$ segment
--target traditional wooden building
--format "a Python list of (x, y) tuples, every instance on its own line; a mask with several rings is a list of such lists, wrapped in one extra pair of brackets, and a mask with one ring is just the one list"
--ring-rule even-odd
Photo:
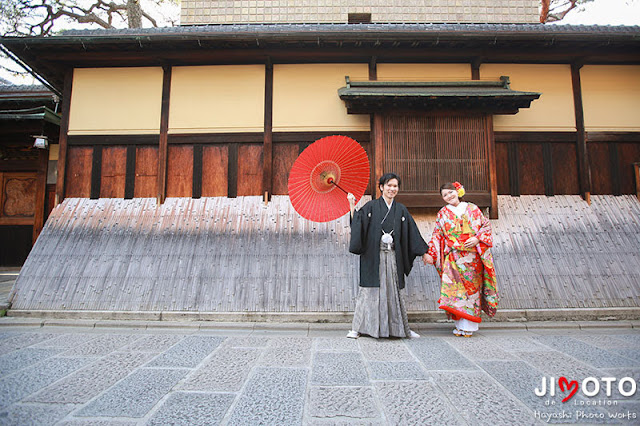
[[(43, 86), (12, 85), (8, 84), (0, 84), (0, 239), (0, 266), (20, 266), (26, 259), (43, 226), (47, 216), (53, 206), (53, 199), (55, 188), (55, 163), (57, 156), (60, 116), (56, 111), (59, 100), (56, 95)], [(54, 167), (50, 168), (50, 162)]]
[[(344, 248), (345, 222), (318, 226), (303, 223), (286, 204), (288, 171), (300, 152), (318, 138), (336, 133), (351, 136), (366, 148), (372, 169), (368, 194), (376, 196), (375, 178), (391, 169), (403, 176), (401, 201), (414, 209), (440, 207), (439, 184), (450, 179), (464, 182), (471, 200), (487, 209), (513, 241), (524, 236), (518, 233), (523, 204), (538, 212), (527, 195), (537, 196), (537, 206), (571, 203), (588, 217), (618, 203), (604, 197), (593, 211), (584, 210), (596, 195), (613, 196), (637, 193), (634, 165), (640, 160), (640, 27), (537, 25), (537, 0), (474, 1), (467, 8), (445, 0), (428, 5), (408, 1), (397, 9), (372, 0), (368, 6), (347, 2), (335, 7), (323, 3), (287, 8), (276, 1), (182, 2), (182, 26), (175, 28), (79, 31), (43, 38), (3, 38), (4, 46), (62, 93), (56, 197), (57, 210), (41, 249), (82, 260), (82, 269), (60, 268), (52, 275), (34, 262), (44, 251), (34, 251), (17, 284), (15, 310), (49, 309), (200, 312), (231, 311), (348, 311), (355, 289), (353, 273), (339, 272), (352, 266)], [(586, 293), (577, 280), (569, 293), (577, 300), (564, 305), (550, 296), (562, 282), (550, 284), (535, 273), (539, 259), (528, 259), (532, 269), (518, 274), (550, 288), (548, 301), (537, 303), (534, 295), (506, 295), (513, 309), (591, 306), (585, 300), (602, 290), (599, 272)], [(326, 259), (301, 247), (338, 246), (343, 260), (333, 260), (331, 302), (309, 286), (321, 286)], [(638, 307), (640, 270), (629, 271), (625, 296), (612, 303), (607, 296), (593, 306)], [(276, 244), (274, 257), (263, 258), (257, 273), (247, 262), (225, 258), (231, 252), (243, 259), (242, 249), (260, 258), (270, 246), (254, 243), (248, 235)], [(626, 197), (623, 212), (631, 217), (628, 231), (639, 228), (636, 205)], [(193, 245), (211, 254), (204, 242), (224, 245), (210, 266)], [(437, 296), (414, 295), (413, 311), (431, 309)], [(117, 290), (136, 282), (136, 298), (115, 303)], [(544, 222), (528, 223), (540, 238), (554, 226)], [(593, 240), (594, 251), (585, 254), (583, 265), (587, 270), (600, 242)], [(521, 252), (511, 244), (502, 255), (506, 260)], [(215, 303), (216, 299), (230, 301), (242, 294), (246, 303)], [(174, 268), (160, 275), (162, 259)], [(290, 300), (293, 287), (306, 297)], [(615, 229), (615, 219), (596, 229)], [(40, 293), (37, 280), (52, 282)], [(429, 280), (429, 273), (418, 272), (418, 279)], [(290, 263), (303, 252), (308, 257)], [(79, 292), (90, 298), (80, 302)], [(630, 247), (640, 248), (636, 238)]]

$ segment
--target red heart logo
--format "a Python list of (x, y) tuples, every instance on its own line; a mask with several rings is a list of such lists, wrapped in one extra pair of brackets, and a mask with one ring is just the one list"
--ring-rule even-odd
[(569, 395), (562, 400), (563, 403), (567, 401), (573, 397), (578, 390), (579, 385), (577, 381), (575, 380), (569, 382), (565, 376), (559, 378), (558, 383), (561, 390), (563, 393), (566, 390), (570, 391)]

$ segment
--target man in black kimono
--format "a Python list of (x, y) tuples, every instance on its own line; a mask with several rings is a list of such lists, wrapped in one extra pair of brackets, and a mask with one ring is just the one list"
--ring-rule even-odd
[(365, 204), (360, 210), (355, 211), (355, 196), (348, 194), (352, 216), (349, 252), (360, 255), (360, 287), (355, 309), (352, 329), (346, 337), (357, 338), (361, 334), (367, 334), (373, 337), (420, 337), (409, 329), (405, 305), (400, 291), (405, 285), (405, 276), (410, 273), (415, 258), (421, 255), (426, 265), (428, 247), (421, 235), (414, 220), (404, 205), (394, 201), (400, 182), (400, 177), (393, 173), (387, 173), (381, 177), (379, 183), (382, 196)]

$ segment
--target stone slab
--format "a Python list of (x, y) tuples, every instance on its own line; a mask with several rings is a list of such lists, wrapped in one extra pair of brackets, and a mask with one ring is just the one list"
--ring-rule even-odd
[(7, 410), (0, 413), (0, 423), (4, 426), (46, 425), (47, 424), (53, 424), (62, 419), (76, 407), (69, 405), (54, 405), (32, 404), (14, 404)]
[(464, 410), (456, 411), (468, 424), (497, 426), (502, 425), (508, 426), (515, 425), (533, 425), (538, 423), (531, 411), (504, 388), (499, 385), (490, 376), (483, 372), (432, 372), (438, 386), (451, 401), (464, 401)]
[(388, 361), (372, 361), (368, 362), (371, 379), (384, 381), (397, 380), (425, 380), (429, 377), (417, 362), (406, 362), (402, 361), (398, 362)]
[(313, 338), (313, 351), (339, 351), (343, 352), (348, 351), (360, 351), (359, 342), (364, 339), (353, 339), (345, 338), (346, 333), (341, 333), (340, 337), (327, 338), (329, 337), (319, 337)]
[(4, 339), (3, 340), (0, 346), (0, 355), (6, 354), (10, 352), (30, 346), (47, 340), (56, 337), (55, 335), (47, 333), (23, 332), (21, 333), (17, 333)]
[(75, 417), (125, 417), (140, 418), (146, 415), (155, 404), (174, 387), (176, 383), (184, 377), (188, 371), (184, 369), (138, 369), (92, 401), (77, 413)]
[(378, 341), (376, 340), (359, 338), (358, 342), (363, 355), (367, 360), (384, 361), (405, 361), (414, 360), (413, 356), (405, 344), (403, 340), (396, 339), (390, 340), (382, 339)]
[(158, 334), (156, 335), (144, 335), (132, 343), (120, 349), (121, 351), (144, 352), (150, 352), (154, 353), (159, 352), (164, 352), (185, 338), (186, 336), (182, 334)]
[(540, 336), (535, 338), (535, 340), (554, 349), (570, 355), (583, 362), (598, 368), (601, 367), (606, 368), (627, 367), (640, 366), (640, 363), (627, 358), (620, 357), (614, 353), (586, 343), (570, 337), (562, 336)]
[(140, 366), (150, 358), (153, 354), (141, 353), (114, 353), (107, 357), (102, 358), (88, 366), (60, 380), (28, 398), (28, 401), (65, 404), (74, 403), (78, 404), (87, 402), (95, 396), (104, 391), (126, 376), (136, 368)]
[(194, 368), (223, 342), (224, 338), (212, 336), (188, 336), (172, 347), (158, 356), (149, 363), (148, 366), (159, 367), (177, 367)]
[(64, 377), (88, 363), (91, 359), (85, 358), (54, 357), (45, 360), (28, 369), (22, 370), (11, 375), (4, 377), (0, 382), (0, 410), (18, 401)]
[(470, 370), (477, 369), (477, 366), (457, 351), (450, 345), (441, 339), (435, 338), (423, 337), (418, 339), (410, 339), (406, 343), (415, 356), (419, 359), (427, 370)]
[(110, 353), (134, 341), (140, 337), (139, 336), (131, 335), (103, 334), (105, 335), (100, 335), (86, 343), (71, 349), (64, 355), (83, 356), (102, 356)]
[(370, 385), (364, 362), (361, 353), (347, 352), (342, 353), (336, 352), (316, 352), (312, 362), (312, 376), (311, 381), (313, 385), (336, 386), (366, 386)]
[(185, 380), (180, 386), (180, 390), (200, 391), (235, 392), (240, 391), (250, 372), (263, 350), (255, 348), (235, 348), (221, 347), (200, 367)]
[(119, 420), (92, 419), (84, 419), (73, 418), (69, 419), (66, 419), (56, 424), (56, 426), (133, 426), (139, 423), (135, 421)]
[(470, 338), (458, 337), (453, 335), (445, 337), (442, 340), (448, 343), (466, 357), (472, 360), (480, 360), (495, 359), (500, 360), (513, 359), (516, 357), (495, 344), (495, 338), (477, 335)]
[(341, 421), (358, 419), (360, 421), (380, 419), (381, 414), (377, 406), (374, 389), (370, 387), (338, 387), (312, 386), (309, 391), (309, 400), (307, 404), (308, 415), (314, 420), (325, 418), (333, 419), (335, 421)]
[(297, 425), (302, 423), (304, 404), (304, 397), (308, 373), (308, 369), (288, 368), (279, 368), (261, 367), (256, 369), (248, 381), (233, 410), (227, 424), (230, 426), (263, 424), (284, 425)]
[(269, 338), (265, 337), (244, 336), (242, 337), (230, 337), (225, 340), (224, 346), (233, 347), (261, 348), (263, 348), (267, 346), (270, 340)]
[[(552, 413), (557, 413), (564, 409), (575, 417), (576, 402), (585, 399), (576, 394), (567, 404), (561, 401), (569, 394), (560, 390), (557, 383), (558, 377), (554, 377), (553, 390), (549, 382), (551, 378), (523, 361), (488, 361), (480, 363), (481, 367), (493, 378), (506, 388), (517, 398), (534, 412), (534, 416), (549, 418)], [(579, 407), (586, 413), (598, 415), (604, 415), (605, 411), (593, 406)], [(541, 396), (536, 395), (536, 390), (546, 390), (545, 395)], [(543, 378), (545, 383), (543, 388)]]
[(220, 424), (225, 415), (235, 398), (234, 394), (194, 393), (176, 392), (171, 394), (168, 398), (149, 420), (145, 425), (152, 426), (162, 426), (166, 425), (185, 426), (206, 426)]
[(402, 425), (422, 425), (430, 422), (449, 425), (466, 425), (456, 414), (456, 410), (432, 381), (407, 381), (405, 382), (377, 382), (375, 387), (386, 416), (387, 424)]
[(582, 379), (588, 377), (602, 377), (602, 372), (594, 367), (583, 363), (568, 355), (557, 351), (552, 352), (521, 352), (515, 353), (519, 358), (548, 376), (559, 377), (563, 376), (570, 378)]
[(0, 377), (8, 375), (37, 363), (43, 360), (51, 357), (62, 351), (58, 349), (49, 349), (41, 348), (27, 347), (0, 356)]
[(57, 348), (66, 349), (75, 348), (83, 345), (96, 338), (96, 334), (88, 333), (64, 333), (45, 341), (34, 345), (34, 347), (46, 348)]

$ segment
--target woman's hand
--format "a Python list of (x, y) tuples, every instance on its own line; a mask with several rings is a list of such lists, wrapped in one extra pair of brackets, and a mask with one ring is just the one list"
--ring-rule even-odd
[(469, 249), (474, 247), (479, 243), (479, 239), (476, 237), (471, 237), (465, 241), (464, 246), (465, 248)]
[(425, 265), (429, 264), (433, 265), (435, 262), (432, 256), (431, 256), (426, 253), (422, 255), (422, 257), (424, 264)]
[(353, 193), (349, 193), (348, 192), (347, 197), (350, 207), (355, 207), (356, 203), (356, 198)]
[(356, 202), (356, 198), (353, 193), (348, 193), (347, 196), (350, 208), (350, 212), (351, 218), (353, 218), (355, 209)]

